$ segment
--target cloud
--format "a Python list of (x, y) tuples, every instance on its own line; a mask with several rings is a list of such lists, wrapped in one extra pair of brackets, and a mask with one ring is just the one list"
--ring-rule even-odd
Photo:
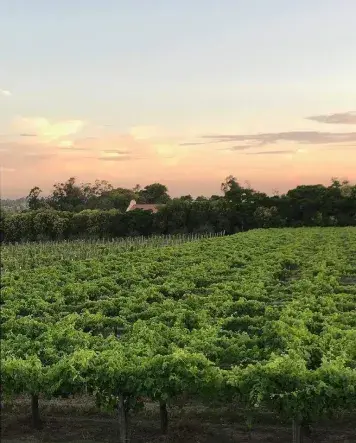
[(138, 152), (134, 153), (133, 149), (129, 149), (125, 148), (121, 149), (114, 149), (108, 148), (110, 149), (105, 149), (100, 151), (100, 157), (96, 158), (101, 161), (108, 161), (119, 162), (138, 159)]
[(250, 144), (246, 145), (242, 145), (234, 146), (230, 147), (222, 148), (222, 150), (237, 151), (242, 151), (251, 149), (256, 147), (256, 145)]
[[(201, 139), (206, 140), (205, 144), (214, 143), (224, 143), (245, 142), (251, 145), (250, 148), (274, 144), (283, 141), (288, 142), (292, 142), (300, 144), (324, 145), (336, 143), (344, 143), (356, 141), (356, 132), (349, 132), (337, 133), (313, 131), (291, 131), (287, 132), (268, 133), (246, 134), (231, 134), (203, 135)], [(234, 146), (231, 150), (238, 150), (239, 146)], [(245, 145), (241, 148), (244, 149)]]
[(0, 95), (7, 97), (13, 96), (12, 95), (12, 93), (8, 90), (0, 89)]
[(346, 112), (344, 113), (337, 113), (326, 115), (320, 115), (307, 117), (308, 120), (317, 121), (315, 122), (330, 124), (356, 124), (356, 112)]
[(155, 151), (159, 158), (166, 159), (178, 158), (179, 156), (177, 151), (174, 145), (169, 143), (160, 143), (154, 145)]
[(77, 142), (69, 140), (60, 140), (56, 145), (60, 150), (61, 151), (87, 151), (90, 149), (84, 145), (82, 145)]
[(53, 142), (78, 133), (84, 128), (85, 122), (81, 120), (63, 120), (54, 122), (42, 117), (27, 118), (25, 117), (19, 117), (14, 120), (13, 125), (23, 133), (27, 133), (36, 134), (40, 141), (47, 142)]
[(132, 127), (129, 132), (129, 134), (133, 136), (135, 139), (140, 140), (145, 140), (154, 138), (158, 137), (162, 135), (162, 130), (159, 128), (155, 126), (135, 126), (137, 127)]
[(11, 168), (0, 166), (0, 172), (3, 173), (11, 173), (17, 171), (15, 170), (17, 169)]
[(124, 155), (128, 153), (129, 151), (126, 149), (106, 149), (102, 151), (102, 152), (106, 154), (111, 154)]
[(61, 140), (63, 141), (59, 141), (57, 146), (61, 148), (71, 148), (75, 147), (73, 145), (73, 141), (69, 140)]
[(113, 156), (105, 157), (99, 157), (98, 160), (103, 161), (108, 161), (119, 162), (123, 161), (134, 160), (138, 158), (135, 158), (130, 155), (120, 155), (122, 156), (111, 157)]
[(101, 157), (100, 155), (99, 160), (104, 160), (111, 161), (109, 160), (118, 161), (129, 159), (133, 159), (135, 156), (132, 151), (124, 148), (122, 149), (108, 149), (100, 150)]
[(179, 144), (179, 146), (192, 146), (203, 145), (211, 143), (214, 143), (214, 141), (210, 142), (203, 141), (205, 142), (184, 142)]
[(75, 161), (74, 152), (91, 152), (85, 159), (117, 162), (129, 160), (142, 159), (152, 162), (156, 161), (166, 164), (167, 158), (172, 165), (173, 159), (176, 163), (184, 154), (184, 150), (177, 149), (177, 136), (171, 135), (161, 136), (159, 128), (152, 126), (139, 126), (132, 128), (127, 132), (91, 137), (80, 137), (80, 133), (86, 123), (82, 120), (62, 120), (52, 121), (43, 117), (18, 117), (12, 122), (18, 133), (17, 147), (12, 146), (12, 155), (17, 157), (29, 150), (39, 152), (54, 152), (63, 160), (67, 154), (67, 161)]
[(295, 153), (298, 151), (292, 150), (275, 150), (273, 151), (267, 151), (249, 152), (244, 155), (281, 155)]
[(88, 151), (88, 149), (87, 148), (73, 145), (69, 146), (61, 146), (60, 149), (62, 151)]
[(342, 145), (333, 145), (325, 147), (325, 150), (337, 150), (351, 150), (356, 152), (356, 144), (346, 144)]

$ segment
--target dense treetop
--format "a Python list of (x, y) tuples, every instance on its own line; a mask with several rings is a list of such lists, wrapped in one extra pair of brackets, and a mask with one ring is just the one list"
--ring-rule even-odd
[[(70, 239), (79, 238), (109, 238), (140, 235), (220, 232), (224, 231), (229, 234), (260, 227), (343, 226), (356, 226), (356, 186), (344, 181), (333, 179), (329, 185), (300, 185), (284, 194), (275, 194), (271, 196), (240, 184), (233, 176), (228, 176), (221, 185), (221, 195), (201, 196), (194, 199), (191, 195), (184, 195), (178, 198), (171, 198), (166, 186), (155, 182), (142, 188), (137, 184), (133, 189), (115, 188), (107, 182), (98, 180), (93, 184), (78, 184), (73, 177), (63, 183), (57, 183), (48, 197), (42, 197), (41, 191), (37, 186), (32, 189), (27, 198), (28, 208), (16, 213), (8, 211), (3, 204), (1, 214), (2, 240), (9, 242)], [(129, 202), (134, 199), (139, 203), (154, 203), (162, 206), (156, 214), (138, 209), (126, 214)]]

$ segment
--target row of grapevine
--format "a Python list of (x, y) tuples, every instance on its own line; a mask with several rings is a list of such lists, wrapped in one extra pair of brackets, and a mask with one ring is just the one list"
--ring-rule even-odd
[(3, 245), (1, 265), (3, 271), (22, 269), (32, 269), (39, 266), (46, 266), (57, 263), (60, 260), (82, 260), (90, 258), (94, 258), (98, 259), (109, 254), (118, 254), (127, 251), (131, 251), (140, 248), (150, 248), (179, 245), (184, 243), (206, 239), (221, 237), (225, 235), (224, 231), (218, 233), (184, 234), (152, 236), (146, 237), (142, 236), (134, 237), (114, 238), (110, 240), (104, 239), (81, 240), (54, 242), (34, 242)]
[(32, 398), (34, 425), (39, 425), (38, 397), (88, 393), (94, 395), (99, 405), (118, 407), (122, 442), (128, 441), (129, 430), (128, 413), (141, 405), (141, 398), (156, 402), (161, 414), (163, 432), (168, 426), (167, 405), (182, 394), (206, 401), (219, 399), (249, 408), (267, 408), (293, 422), (295, 441), (302, 439), (302, 428), (326, 414), (356, 409), (356, 228), (259, 229), (232, 236), (158, 248), (140, 248), (130, 251), (106, 253), (95, 259), (95, 254), (84, 260), (49, 260), (46, 266), (41, 257), (32, 269), (11, 269), (3, 275), (1, 285), (1, 372), (3, 393), (8, 396), (28, 394)]

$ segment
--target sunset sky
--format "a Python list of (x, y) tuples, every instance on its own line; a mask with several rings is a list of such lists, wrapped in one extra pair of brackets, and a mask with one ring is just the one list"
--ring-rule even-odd
[(232, 174), (242, 183), (248, 180), (254, 188), (267, 192), (277, 189), (283, 192), (297, 184), (328, 183), (333, 176), (356, 181), (356, 0), (19, 0), (1, 0), (0, 5), (0, 157), (2, 198), (25, 196), (35, 184), (48, 193), (53, 183), (75, 176), (81, 182), (105, 179), (118, 186), (132, 187), (157, 182), (165, 183), (172, 194), (210, 195), (219, 192), (220, 184), (227, 175)]

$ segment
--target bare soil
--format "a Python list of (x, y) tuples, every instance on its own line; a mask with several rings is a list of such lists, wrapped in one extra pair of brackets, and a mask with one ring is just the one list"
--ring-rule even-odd
[[(244, 411), (220, 406), (208, 407), (191, 403), (189, 404), (172, 406), (169, 410), (169, 431), (167, 436), (161, 436), (158, 405), (146, 404), (144, 409), (131, 417), (132, 434), (131, 443), (263, 443), (290, 443), (292, 439), (290, 423), (280, 421), (271, 412), (260, 413), (254, 417), (252, 429), (248, 428)], [(99, 411), (91, 398), (80, 398), (46, 401), (40, 400), (40, 410), (44, 428), (38, 432), (32, 429), (30, 413), (30, 403), (28, 399), (19, 398), (11, 404), (7, 403), (1, 412), (1, 443), (46, 443), (109, 443), (118, 442), (118, 426), (115, 413)], [(336, 420), (331, 420), (313, 425), (311, 437), (305, 438), (305, 443), (356, 443), (356, 414), (349, 413)]]

